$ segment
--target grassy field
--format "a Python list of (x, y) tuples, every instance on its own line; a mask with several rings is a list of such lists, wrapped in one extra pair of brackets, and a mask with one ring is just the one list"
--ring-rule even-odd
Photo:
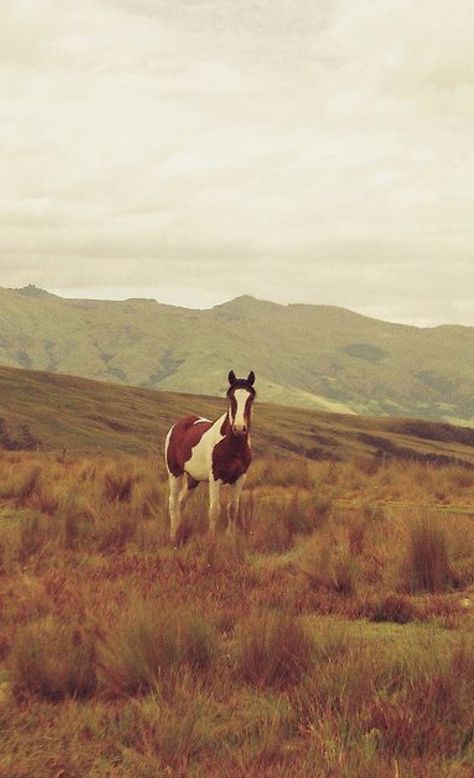
[(472, 430), (406, 419), (372, 419), (310, 412), (257, 403), (255, 410), (255, 458), (244, 494), (238, 536), (229, 539), (223, 519), (214, 542), (207, 538), (207, 492), (202, 485), (190, 500), (176, 550), (168, 543), (167, 486), (162, 451), (164, 433), (175, 418), (191, 410), (217, 417), (225, 405), (217, 399), (155, 392), (30, 371), (0, 368), (0, 778), (205, 776), (216, 777), (289, 776), (347, 778), (468, 778), (474, 774), (474, 465)]
[(361, 458), (332, 462), (260, 456), (252, 467), (244, 496), (238, 537), (228, 538), (223, 523), (214, 542), (206, 537), (206, 490), (201, 486), (189, 503), (177, 550), (167, 544), (166, 480), (161, 457), (95, 451), (90, 455), (72, 452), (4, 451), (0, 453), (0, 776), (11, 778), (163, 776), (327, 776), (338, 777), (468, 778), (474, 774), (474, 472), (463, 466)]

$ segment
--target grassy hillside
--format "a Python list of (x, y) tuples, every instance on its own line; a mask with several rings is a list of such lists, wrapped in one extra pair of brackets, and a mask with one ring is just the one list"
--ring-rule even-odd
[[(224, 412), (226, 404), (224, 399), (169, 393), (97, 382), (75, 377), (5, 367), (0, 369), (0, 447), (12, 450), (24, 449), (61, 451), (65, 447), (70, 451), (90, 452), (96, 450), (137, 454), (162, 454), (164, 437), (171, 424), (181, 415), (195, 412), (214, 419)], [(253, 446), (258, 456), (303, 456), (310, 459), (335, 461), (371, 457), (376, 454), (386, 458), (423, 460), (441, 463), (457, 459), (474, 464), (474, 430), (419, 420), (370, 418), (319, 412), (273, 405), (257, 400), (254, 413)]]
[(225, 388), (227, 365), (242, 373), (252, 368), (257, 372), (260, 399), (290, 405), (330, 411), (371, 415), (412, 416), (474, 425), (474, 402), (472, 388), (474, 381), (474, 327), (446, 326), (424, 329), (378, 321), (335, 307), (303, 305), (283, 306), (245, 296), (203, 312), (163, 305), (151, 300), (104, 301), (66, 300), (31, 287), (19, 290), (0, 289), (0, 364), (79, 375), (90, 378), (165, 390), (221, 396)]

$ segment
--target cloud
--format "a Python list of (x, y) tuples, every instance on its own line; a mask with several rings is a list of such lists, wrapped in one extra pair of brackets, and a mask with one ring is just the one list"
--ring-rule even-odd
[(64, 291), (118, 289), (133, 295), (135, 289), (150, 288), (189, 299), (191, 287), (199, 302), (246, 292), (278, 300), (335, 303), (354, 308), (387, 306), (387, 315), (415, 320), (421, 309), (435, 321), (445, 314), (474, 324), (466, 293), (474, 281), (469, 261), (474, 230), (471, 211), (474, 188), (472, 139), (473, 55), (470, 37), (474, 12), (468, 3), (448, 7), (439, 0), (412, 5), (407, 0), (302, 2), (260, 0), (244, 5), (228, 0), (87, 0), (80, 4), (67, 0), (14, 0), (0, 7), (0, 86), (3, 95), (0, 129), (0, 284), (17, 285), (31, 281)]

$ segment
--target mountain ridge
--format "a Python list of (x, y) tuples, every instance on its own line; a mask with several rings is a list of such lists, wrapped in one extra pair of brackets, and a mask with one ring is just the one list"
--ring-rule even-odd
[(474, 425), (473, 382), (474, 327), (447, 324), (426, 328), (377, 320), (337, 306), (294, 303), (284, 305), (244, 295), (204, 310), (172, 306), (147, 298), (131, 298), (122, 301), (64, 298), (31, 285), (17, 290), (0, 288), (0, 364), (77, 375), (92, 379), (195, 394), (220, 395), (225, 391), (227, 371), (231, 368), (242, 374), (252, 368), (258, 373), (260, 398), (272, 402), (352, 414), (410, 416)]

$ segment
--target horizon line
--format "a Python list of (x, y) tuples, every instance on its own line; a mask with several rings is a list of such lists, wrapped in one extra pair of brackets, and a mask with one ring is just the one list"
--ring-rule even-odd
[(88, 296), (81, 294), (87, 290), (78, 289), (79, 294), (68, 296), (60, 289), (49, 289), (30, 283), (20, 287), (2, 287), (5, 291), (24, 292), (29, 289), (67, 301), (73, 301), (114, 303), (140, 301), (145, 302), (153, 302), (159, 305), (171, 308), (177, 308), (188, 311), (210, 311), (242, 299), (248, 299), (256, 302), (287, 309), (293, 307), (328, 308), (348, 312), (356, 316), (363, 318), (394, 325), (424, 330), (442, 327), (459, 327), (472, 329), (474, 325), (462, 323), (445, 321), (437, 324), (431, 323), (422, 324), (404, 321), (397, 321), (373, 315), (344, 306), (331, 303), (281, 302), (256, 296), (249, 293), (244, 293), (235, 297), (228, 298), (209, 306), (194, 307), (180, 303), (164, 302), (153, 296), (149, 297), (139, 295), (110, 297), (97, 296), (93, 294)]

